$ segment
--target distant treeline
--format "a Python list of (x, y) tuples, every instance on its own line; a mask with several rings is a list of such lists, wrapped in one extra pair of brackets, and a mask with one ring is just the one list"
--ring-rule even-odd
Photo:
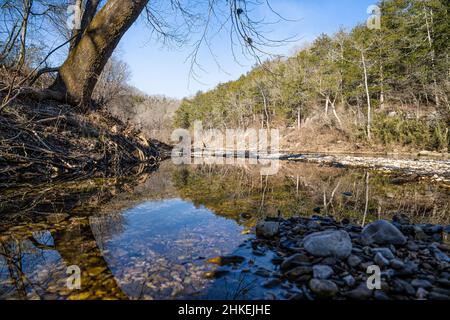
[(184, 100), (175, 117), (175, 126), (189, 128), (195, 120), (202, 120), (204, 127), (226, 128), (231, 127), (296, 127), (300, 128), (311, 123), (310, 119), (355, 140), (388, 144), (394, 143), (438, 150), (447, 150), (449, 146), (450, 82), (449, 40), (450, 31), (449, 2), (445, 0), (388, 0), (377, 3), (381, 10), (381, 29), (370, 29), (364, 24), (357, 25), (351, 31), (341, 30), (333, 35), (322, 35), (290, 57), (273, 59), (255, 67), (247, 74), (234, 81), (218, 85), (215, 89), (205, 93), (199, 92), (194, 97)]

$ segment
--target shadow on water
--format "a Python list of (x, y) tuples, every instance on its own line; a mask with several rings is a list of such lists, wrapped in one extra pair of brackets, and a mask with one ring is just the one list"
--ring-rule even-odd
[[(270, 261), (276, 256), (251, 246), (251, 229), (259, 218), (270, 216), (290, 216), (333, 215), (337, 220), (347, 218), (362, 225), (379, 218), (389, 218), (395, 213), (400, 212), (408, 215), (416, 222), (449, 224), (449, 187), (418, 181), (403, 181), (388, 175), (360, 170), (326, 167), (303, 163), (285, 163), (276, 176), (261, 177), (258, 168), (226, 166), (200, 166), (178, 167), (164, 161), (158, 171), (122, 178), (96, 179), (17, 189), (1, 189), (0, 194), (0, 299), (197, 299), (258, 299), (279, 296), (277, 292), (261, 288), (272, 286), (263, 281), (269, 274), (278, 272)], [(67, 267), (76, 265), (81, 269), (81, 290), (70, 290), (67, 286)], [(243, 256), (245, 260), (234, 265), (217, 266), (212, 258), (224, 255)]]

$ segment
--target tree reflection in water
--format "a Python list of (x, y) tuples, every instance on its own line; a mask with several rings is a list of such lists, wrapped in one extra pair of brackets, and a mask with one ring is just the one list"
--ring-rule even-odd
[[(190, 297), (223, 298), (248, 297), (259, 288), (252, 279), (233, 272), (215, 281), (206, 281), (200, 286), (189, 285), (189, 276), (180, 277), (184, 290), (174, 291), (175, 285), (163, 291), (166, 284), (156, 279), (162, 267), (172, 280), (178, 278), (171, 273), (182, 274), (180, 266), (196, 266), (202, 271), (209, 270), (204, 258), (225, 252), (246, 254), (245, 237), (241, 232), (251, 228), (257, 219), (266, 216), (319, 215), (333, 215), (338, 219), (349, 218), (358, 223), (365, 224), (375, 219), (389, 218), (397, 211), (408, 215), (416, 222), (449, 224), (449, 199), (448, 186), (423, 182), (393, 183), (393, 176), (361, 170), (323, 167), (312, 164), (284, 164), (276, 176), (260, 177), (259, 168), (224, 166), (199, 166), (177, 167), (165, 161), (157, 172), (118, 179), (97, 179), (13, 190), (1, 190), (0, 195), (0, 299), (104, 299), (169, 298)], [(67, 267), (76, 264), (82, 271), (82, 290), (71, 291), (66, 287)], [(142, 229), (130, 216), (142, 203), (147, 203), (147, 225), (142, 222)], [(166, 200), (170, 205), (159, 213), (161, 218), (152, 220), (149, 207)], [(114, 264), (114, 253), (109, 249), (120, 249), (126, 240), (131, 243), (122, 250), (122, 262)], [(139, 267), (143, 262), (152, 264), (153, 268), (141, 273)], [(180, 260), (183, 251), (193, 253)], [(185, 229), (172, 227), (178, 224), (186, 224)], [(155, 254), (147, 253), (138, 259), (139, 254), (150, 250)], [(208, 221), (204, 230), (198, 227)], [(135, 286), (124, 285), (127, 281)]]

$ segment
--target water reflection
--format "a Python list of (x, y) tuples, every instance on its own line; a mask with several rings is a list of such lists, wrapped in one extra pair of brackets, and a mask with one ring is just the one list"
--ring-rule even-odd
[[(223, 166), (200, 166), (176, 167), (165, 161), (156, 173), (120, 179), (100, 179), (24, 189), (0, 191), (0, 299), (165, 299), (188, 298), (268, 298), (260, 293), (262, 278), (254, 277), (255, 267), (270, 269), (270, 256), (256, 255), (247, 242), (248, 232), (256, 220), (264, 216), (282, 216), (319, 214), (351, 219), (363, 225), (374, 219), (387, 218), (398, 211), (407, 214), (416, 222), (449, 223), (449, 187), (418, 181), (403, 181), (398, 178), (373, 172), (319, 166), (312, 164), (284, 164), (277, 176), (261, 177), (258, 168)], [(241, 255), (248, 258), (240, 268), (224, 268), (206, 263), (209, 258), (228, 254)], [(82, 271), (82, 289), (74, 291), (67, 289), (67, 267), (77, 265)], [(224, 275), (216, 279), (211, 279), (212, 271)]]

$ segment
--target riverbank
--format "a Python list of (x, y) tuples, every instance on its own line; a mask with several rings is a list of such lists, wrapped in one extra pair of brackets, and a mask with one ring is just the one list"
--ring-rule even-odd
[(0, 179), (5, 186), (18, 185), (30, 182), (52, 182), (60, 180), (77, 179), (100, 176), (117, 176), (126, 173), (129, 168), (139, 165), (153, 167), (164, 157), (160, 151), (164, 150), (166, 146), (150, 139), (131, 125), (120, 120), (101, 108), (84, 113), (78, 111), (75, 107), (48, 101), (40, 103), (23, 100), (16, 102), (0, 113)]
[[(397, 215), (392, 222), (380, 220), (367, 224), (364, 228), (345, 219), (339, 222), (330, 217), (316, 216), (309, 218), (298, 217), (286, 219), (276, 218), (263, 220), (255, 226), (256, 237), (250, 239), (247, 246), (252, 253), (248, 256), (232, 256), (217, 258), (210, 261), (222, 266), (215, 272), (219, 276), (227, 271), (227, 266), (240, 265), (243, 271), (253, 273), (265, 292), (266, 297), (276, 299), (313, 300), (320, 299), (359, 300), (450, 300), (450, 253), (449, 238), (450, 226), (445, 226), (426, 224), (412, 224), (405, 216)], [(260, 261), (266, 261), (268, 256), (272, 265), (259, 266)], [(246, 258), (252, 259), (251, 264)]]
[(370, 169), (390, 173), (398, 173), (406, 177), (398, 177), (397, 183), (401, 183), (410, 182), (424, 178), (430, 179), (437, 182), (450, 183), (450, 160), (446, 159), (434, 159), (426, 158), (410, 155), (404, 155), (398, 158), (394, 157), (350, 155), (340, 154), (283, 154), (280, 159), (288, 161), (297, 161), (315, 163), (323, 165), (329, 165), (339, 167), (353, 167)]

